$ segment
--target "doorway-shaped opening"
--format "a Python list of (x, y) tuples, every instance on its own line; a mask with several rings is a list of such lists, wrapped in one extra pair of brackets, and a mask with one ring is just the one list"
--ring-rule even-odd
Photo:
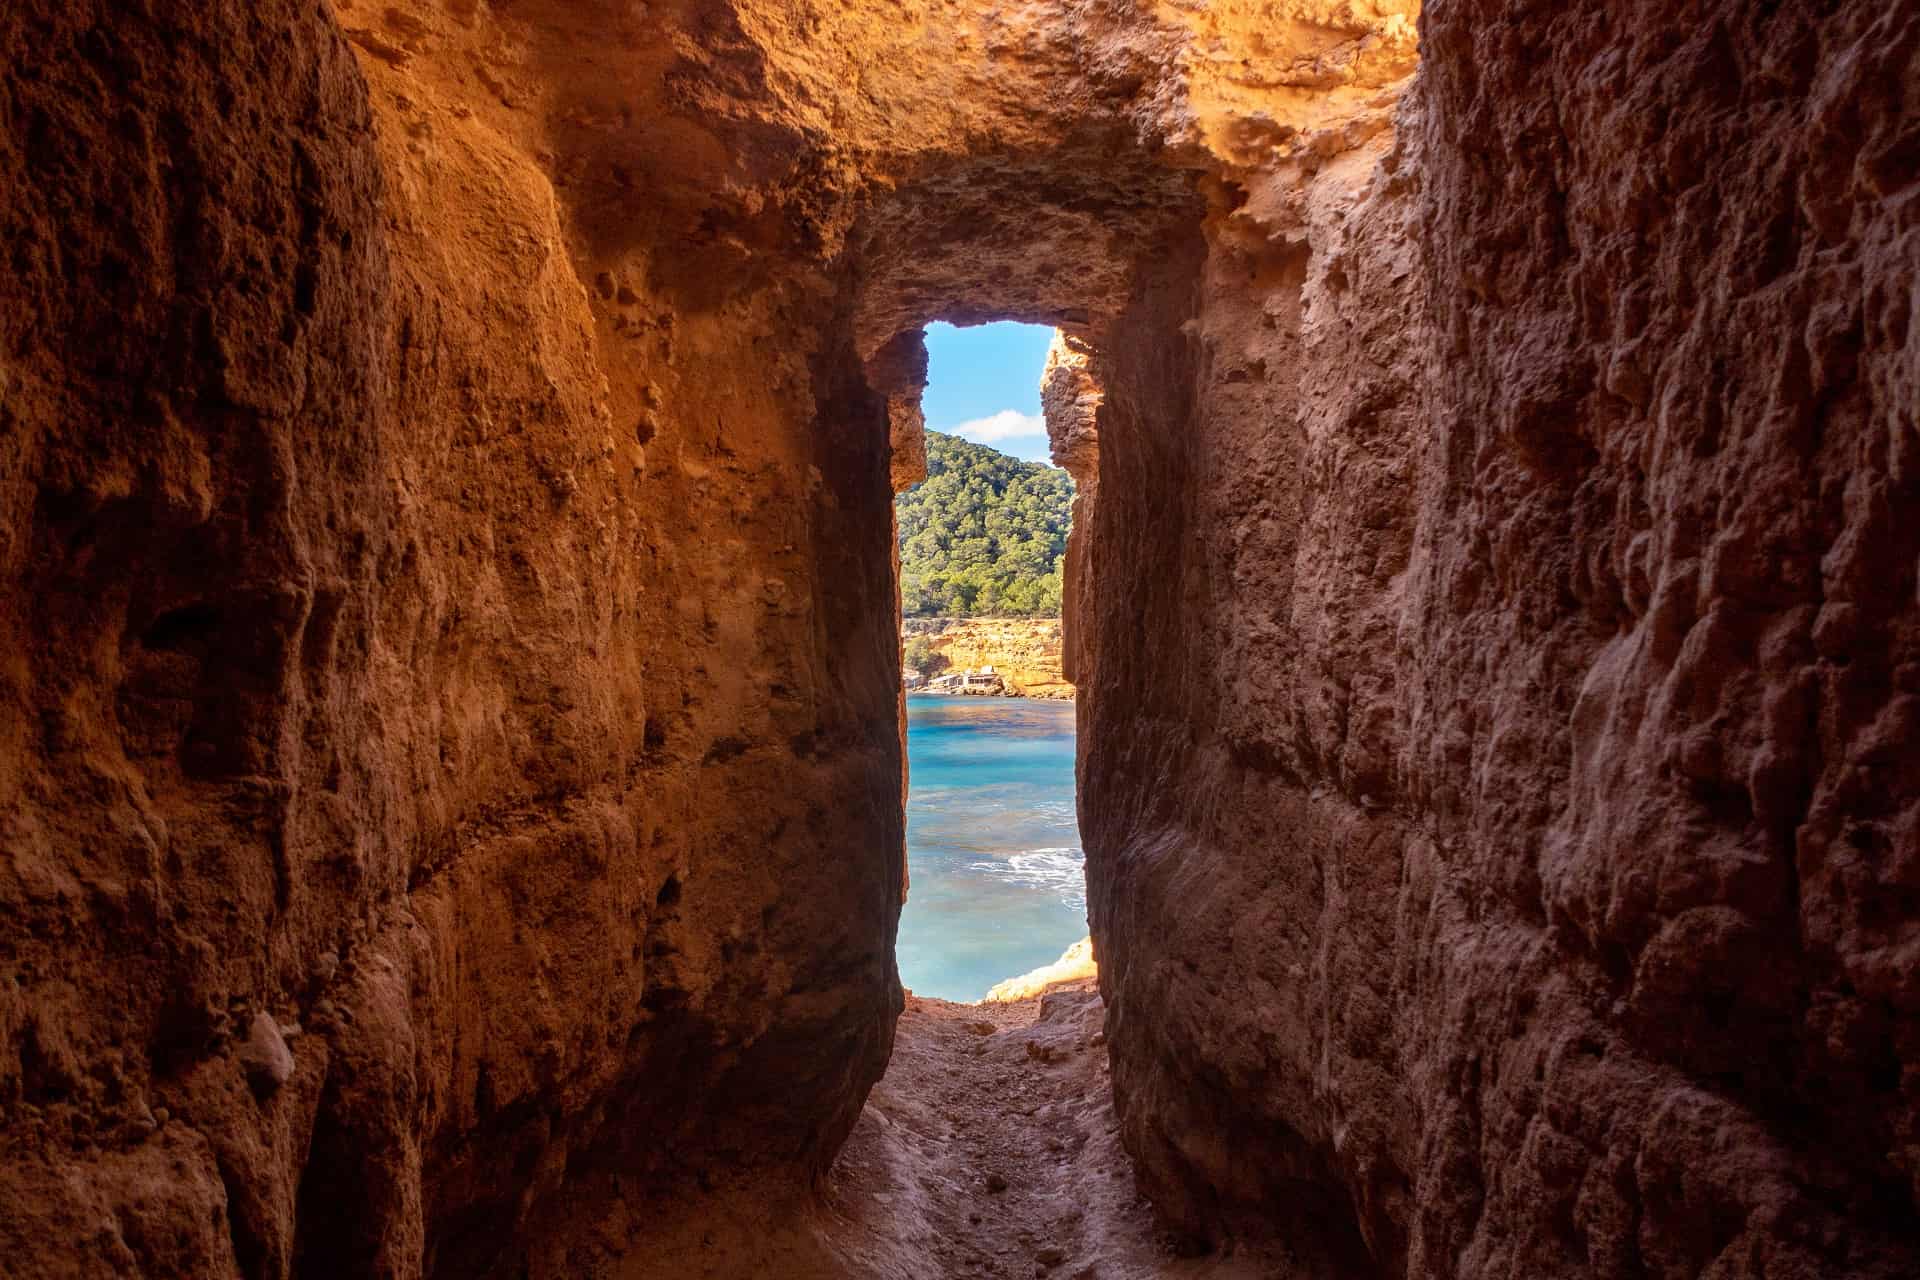
[(1035, 324), (995, 323), (966, 328), (936, 323), (927, 331), (928, 381), (920, 403), (926, 422), (926, 478), (897, 498), (909, 781), (906, 829), (910, 891), (899, 927), (897, 958), (903, 984), (919, 995), (958, 1001), (978, 1001), (997, 985), (1054, 963), (1087, 936), (1085, 884), (1074, 794), (1075, 716), (1062, 665), (1061, 603), (1074, 482), (1050, 462), (1039, 388), (1054, 332)]

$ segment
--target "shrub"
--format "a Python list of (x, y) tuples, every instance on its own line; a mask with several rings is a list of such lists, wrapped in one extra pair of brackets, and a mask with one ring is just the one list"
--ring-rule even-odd
[(934, 647), (925, 635), (917, 635), (907, 639), (903, 647), (903, 665), (919, 671), (930, 678), (950, 665), (948, 659)]

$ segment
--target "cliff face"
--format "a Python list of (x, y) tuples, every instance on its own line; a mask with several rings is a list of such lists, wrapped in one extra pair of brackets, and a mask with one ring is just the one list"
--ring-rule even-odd
[(931, 648), (945, 658), (951, 671), (974, 670), (991, 665), (1012, 695), (1043, 698), (1072, 698), (1074, 689), (1061, 673), (1062, 649), (1060, 621), (1054, 619), (963, 618), (959, 619), (908, 619), (903, 625), (903, 636), (924, 636)]
[(1916, 168), (1920, 19), (1900, 6), (1447, 3), (1424, 17), (1417, 76), (1413, 4), (674, 3), (27, 4), (0, 14), (0, 833), (0, 1251), (21, 1275), (578, 1275), (644, 1256), (667, 1193), (684, 1209), (738, 1179), (805, 1192), (843, 1140), (886, 1061), (900, 998), (890, 956), (902, 885), (899, 684), (889, 496), (911, 478), (925, 320), (1012, 317), (1065, 327), (1044, 395), (1058, 454), (1081, 481), (1063, 649), (1079, 697), (1083, 833), (1121, 1131), (1161, 1211), (1191, 1235), (1285, 1235), (1309, 1272), (1401, 1275), (1897, 1275), (1915, 1271), (1920, 651)]

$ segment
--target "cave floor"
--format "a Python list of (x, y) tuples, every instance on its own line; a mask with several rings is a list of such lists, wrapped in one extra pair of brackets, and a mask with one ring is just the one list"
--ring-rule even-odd
[(1302, 1280), (1318, 1274), (1285, 1256), (1238, 1253), (1186, 1256), (1158, 1226), (1119, 1142), (1102, 1033), (1103, 1007), (1092, 981), (1058, 985), (1037, 998), (995, 1005), (965, 1005), (908, 996), (891, 1063), (819, 1193), (798, 1200), (768, 1191), (740, 1191), (649, 1214), (645, 1223), (630, 1223), (629, 1247), (613, 1273), (623, 1280), (690, 1277), (727, 1280), (769, 1276), (789, 1280), (936, 1280), (948, 1277), (1058, 1277), (1076, 1280)]
[(1054, 1276), (1107, 1280), (1206, 1276), (1209, 1280), (1289, 1274), (1254, 1259), (1180, 1256), (1174, 1242), (1160, 1232), (1119, 1143), (1103, 1037), (1101, 1001), (1091, 981), (1058, 986), (1038, 998), (1005, 1004), (967, 1005), (910, 997), (898, 1029), (894, 1055), (828, 1181), (825, 1229), (845, 1261), (848, 1276)]

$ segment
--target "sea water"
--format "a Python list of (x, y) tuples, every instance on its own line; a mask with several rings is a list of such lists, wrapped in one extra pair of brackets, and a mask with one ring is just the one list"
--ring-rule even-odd
[(1052, 962), (1088, 932), (1082, 854), (1076, 821), (1074, 779), (1075, 710), (1069, 702), (991, 697), (910, 696), (907, 701), (910, 786), (906, 812), (910, 889), (900, 924), (897, 955), (902, 983), (919, 995), (962, 1001), (978, 1000), (995, 983)]

